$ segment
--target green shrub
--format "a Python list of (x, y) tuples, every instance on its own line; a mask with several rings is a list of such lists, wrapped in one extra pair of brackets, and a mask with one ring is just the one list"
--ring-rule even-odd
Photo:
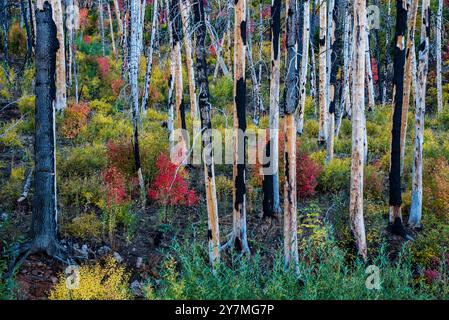
[(101, 100), (94, 100), (89, 102), (89, 106), (91, 110), (100, 113), (105, 114), (109, 114), (112, 112), (112, 108), (111, 104), (108, 103)]
[(335, 158), (334, 157), (324, 169), (318, 179), (318, 188), (325, 192), (337, 192), (349, 188), (349, 184), (350, 170), (351, 160), (348, 158), (343, 159)]
[(35, 104), (35, 96), (33, 95), (29, 96), (25, 96), (21, 98), (18, 102), (18, 105), (20, 113), (24, 115), (24, 114), (28, 114), (29, 115), (34, 116)]
[(84, 240), (97, 241), (101, 239), (102, 224), (100, 220), (95, 213), (89, 213), (87, 214), (83, 214), (74, 218), (69, 224), (65, 225), (62, 231), (70, 235)]
[(89, 176), (99, 172), (107, 166), (106, 147), (101, 144), (93, 143), (95, 144), (86, 145), (78, 147), (66, 148), (61, 151), (61, 156), (57, 157), (58, 162), (57, 165), (58, 173), (65, 177), (73, 175), (84, 176)]

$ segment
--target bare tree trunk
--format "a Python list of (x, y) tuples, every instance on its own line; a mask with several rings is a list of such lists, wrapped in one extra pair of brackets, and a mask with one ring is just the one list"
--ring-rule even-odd
[(307, 78), (309, 59), (310, 30), (310, 0), (303, 0), (303, 8), (302, 41), (302, 55), (300, 68), (299, 93), (299, 107), (297, 111), (298, 115), (297, 132), (299, 134), (303, 134), (304, 130), (304, 117), (306, 94)]
[[(173, 58), (174, 52), (173, 50), (169, 53), (170, 61), (170, 75), (168, 83), (168, 125), (167, 125), (169, 133), (169, 146), (170, 154), (172, 154), (174, 149), (174, 109), (175, 101), (174, 88), (175, 84), (174, 80), (175, 76), (175, 59)], [(172, 28), (173, 28), (171, 19), (169, 19), (168, 22), (169, 48), (173, 48), (173, 35)], [(166, 16), (169, 17), (170, 7), (169, 0), (165, 0), (165, 6)]]
[(101, 40), (102, 48), (102, 53), (104, 57), (105, 55), (105, 43), (104, 16), (103, 0), (98, 0), (99, 19)]
[(271, 49), (271, 66), (270, 89), (269, 124), (269, 136), (265, 151), (266, 155), (269, 159), (269, 165), (272, 169), (272, 174), (265, 174), (263, 182), (264, 197), (263, 204), (264, 217), (269, 217), (280, 213), (279, 186), (279, 177), (278, 173), (279, 165), (278, 161), (279, 157), (278, 150), (279, 134), (279, 95), (280, 73), (280, 32), (281, 0), (272, 0), (271, 11), (271, 23), (270, 27)]
[(327, 38), (327, 1), (322, 1), (319, 8), (320, 18), (320, 30), (319, 43), (320, 47), (319, 54), (319, 130), (318, 143), (325, 146), (328, 140), (328, 103), (327, 99), (328, 95), (327, 93), (328, 89), (327, 84)]
[(118, 2), (118, 0), (113, 0), (114, 8), (117, 21), (118, 28), (120, 37), (122, 37), (123, 33), (123, 23), (121, 17), (120, 8)]
[(328, 28), (328, 65), (329, 83), (328, 90), (329, 100), (328, 98), (329, 107), (328, 142), (326, 146), (327, 148), (327, 155), (326, 159), (328, 162), (334, 158), (334, 145), (335, 123), (335, 108), (337, 96), (337, 74), (338, 70), (337, 59), (337, 42), (336, 38), (338, 18), (338, 0), (332, 0), (329, 9), (329, 18), (330, 28)]
[(193, 50), (192, 44), (191, 31), (190, 17), (191, 13), (190, 6), (191, 5), (189, 0), (180, 0), (181, 17), (182, 19), (184, 37), (184, 41), (186, 60), (187, 73), (189, 85), (190, 108), (191, 112), (191, 116), (192, 120), (197, 119), (198, 117), (198, 111), (196, 95), (196, 89), (194, 71), (192, 50)]
[(56, 75), (56, 111), (64, 110), (67, 104), (66, 91), (66, 66), (64, 34), (63, 15), (61, 0), (51, 0), (52, 2), (53, 18), (55, 22), (57, 30), (57, 36), (59, 44), (59, 48), (57, 54), (56, 66), (57, 70)]
[(352, 57), (352, 46), (350, 41), (351, 37), (352, 16), (350, 13), (350, 7), (349, 0), (345, 0), (345, 3), (343, 7), (343, 21), (344, 25), (343, 38), (343, 69), (342, 71), (343, 75), (342, 92), (340, 102), (340, 109), (337, 121), (336, 120), (335, 137), (338, 138), (343, 116), (347, 111), (350, 107), (351, 102), (350, 99), (350, 69)]
[(231, 243), (236, 250), (249, 254), (250, 252), (247, 239), (246, 220), (246, 157), (245, 152), (247, 143), (245, 137), (243, 136), (246, 132), (246, 79), (245, 74), (246, 40), (246, 0), (235, 0), (235, 7), (234, 44), (234, 94), (235, 98), (234, 121), (234, 152), (233, 179), (234, 183), (233, 194), (233, 230), (231, 238)]
[(438, 9), (436, 17), (437, 24), (436, 29), (436, 53), (437, 63), (436, 72), (437, 80), (436, 78), (437, 88), (437, 110), (439, 114), (443, 109), (442, 81), (442, 54), (441, 50), (442, 46), (442, 38), (443, 28), (442, 24), (443, 4), (443, 0), (438, 0)]
[(409, 220), (409, 225), (413, 227), (421, 227), (422, 203), (423, 193), (422, 180), (423, 162), (422, 164), (423, 152), (425, 111), (426, 91), (429, 55), (430, 19), (430, 0), (423, 0), (422, 4), (421, 19), (421, 36), (419, 48), (418, 78), (417, 85), (417, 89), (415, 93), (415, 125), (414, 142), (412, 184), (412, 199)]
[(407, 27), (407, 9), (405, 0), (397, 0), (396, 5), (396, 23), (395, 42), (394, 65), (393, 88), (393, 107), (392, 127), (391, 150), (391, 155), (389, 179), (389, 202), (390, 208), (389, 219), (393, 226), (393, 232), (407, 238), (407, 235), (403, 226), (401, 210), (402, 199), (401, 180), (401, 125), (404, 87), (404, 69), (406, 54), (405, 39)]
[(30, 59), (32, 58), (32, 54), (33, 46), (32, 36), (29, 23), (30, 21), (28, 18), (28, 11), (26, 7), (25, 0), (20, 0), (20, 6), (23, 20), (27, 36), (27, 55), (26, 59)]
[(388, 0), (388, 8), (386, 18), (386, 23), (385, 42), (386, 40), (385, 47), (385, 57), (384, 74), (384, 78), (383, 76), (384, 82), (383, 89), (384, 91), (382, 97), (383, 97), (382, 104), (384, 107), (388, 100), (387, 95), (387, 88), (390, 82), (391, 78), (390, 74), (391, 58), (390, 52), (391, 30), (391, 0)]
[(404, 166), (404, 162), (405, 150), (407, 127), (408, 117), (408, 112), (410, 101), (410, 97), (412, 82), (412, 60), (416, 59), (414, 50), (415, 34), (416, 23), (418, 8), (418, 0), (410, 0), (411, 4), (408, 9), (407, 33), (406, 52), (406, 58), (404, 76), (402, 108), (401, 131), (401, 175), (402, 175)]
[(56, 178), (56, 135), (55, 122), (56, 112), (55, 108), (56, 90), (56, 67), (57, 53), (59, 48), (57, 36), (57, 28), (52, 13), (51, 3), (41, 0), (37, 2), (36, 17), (37, 36), (36, 41), (36, 89), (35, 136), (35, 167), (34, 190), (34, 199), (31, 232), (32, 236), (32, 250), (46, 252), (50, 255), (55, 254), (58, 249), (57, 231), (58, 221)]
[(133, 137), (134, 155), (135, 169), (139, 180), (140, 190), (140, 197), (141, 205), (145, 206), (146, 199), (145, 184), (142, 171), (140, 156), (139, 133), (140, 122), (139, 103), (138, 77), (139, 51), (139, 33), (142, 30), (138, 28), (140, 16), (140, 0), (131, 0), (130, 17), (131, 30), (130, 39), (129, 80), (131, 89), (131, 104), (133, 127)]
[(297, 4), (296, 0), (288, 0), (286, 3), (286, 40), (287, 52), (286, 63), (286, 89), (284, 117), (285, 153), (284, 152), (285, 170), (284, 197), (284, 254), (286, 267), (292, 268), (299, 274), (299, 266), (297, 228), (297, 202), (296, 179), (296, 123), (294, 115), (296, 110), (298, 94), (298, 82), (297, 59), (296, 49), (297, 41), (296, 23), (297, 13)]
[(110, 6), (109, 2), (107, 2), (107, 6), (109, 22), (110, 29), (111, 43), (113, 54), (115, 58), (117, 56), (117, 52), (115, 42), (115, 38), (113, 26), (112, 15)]
[(144, 86), (142, 103), (141, 108), (141, 113), (143, 114), (147, 111), (148, 105), (149, 91), (152, 73), (153, 63), (154, 45), (155, 41), (158, 15), (158, 0), (153, 0), (153, 11), (152, 24), (150, 42), (147, 53), (146, 62), (147, 62), (146, 67), (145, 81)]
[(367, 74), (366, 79), (368, 90), (368, 111), (371, 112), (374, 110), (375, 106), (375, 96), (373, 80), (372, 67), (371, 62), (370, 41), (369, 42), (370, 37), (369, 36), (370, 32), (369, 29), (369, 25), (368, 27), (367, 25), (365, 34), (366, 48), (366, 52), (365, 56), (366, 62), (366, 72)]
[[(253, 124), (258, 125), (259, 123), (260, 115), (264, 108), (263, 103), (262, 94), (260, 88), (261, 85), (257, 76), (255, 66), (253, 61), (252, 48), (252, 37), (250, 32), (248, 35), (246, 51), (247, 51), (247, 55), (252, 83), (252, 92), (254, 109), (253, 114)], [(247, 11), (247, 16), (250, 17), (250, 13), (249, 11), (250, 3), (247, 6), (248, 13)]]
[(214, 158), (212, 144), (211, 127), (211, 107), (209, 91), (207, 63), (206, 61), (207, 53), (205, 45), (205, 41), (207, 32), (205, 21), (204, 3), (201, 1), (196, 1), (194, 7), (196, 42), (195, 52), (197, 60), (196, 67), (196, 73), (199, 92), (199, 99), (198, 103), (201, 117), (201, 127), (204, 129), (202, 137), (202, 146), (206, 161), (204, 161), (204, 170), (208, 220), (208, 226), (209, 258), (210, 262), (214, 267), (220, 260), (220, 238), (219, 231), (218, 208), (215, 183)]
[(350, 196), (350, 202), (349, 209), (351, 225), (351, 229), (356, 241), (359, 253), (363, 259), (367, 259), (367, 248), (363, 212), (363, 189), (364, 177), (363, 179), (364, 167), (363, 161), (364, 153), (364, 142), (363, 123), (365, 104), (365, 94), (364, 89), (366, 72), (365, 74), (366, 18), (366, 0), (354, 0), (354, 29), (353, 33), (354, 39), (354, 53), (352, 67), (353, 76), (352, 91), (353, 102), (352, 115), (352, 146), (351, 169)]

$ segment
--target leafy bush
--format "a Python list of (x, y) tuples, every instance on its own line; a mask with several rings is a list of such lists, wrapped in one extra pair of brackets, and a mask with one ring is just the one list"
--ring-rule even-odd
[(31, 96), (24, 96), (18, 101), (18, 105), (20, 113), (24, 115), (25, 114), (34, 115), (35, 105), (35, 96), (33, 95)]
[(90, 109), (86, 103), (82, 103), (78, 104), (73, 104), (67, 107), (64, 111), (64, 121), (60, 129), (61, 134), (66, 138), (71, 139), (75, 138), (81, 131), (81, 130), (87, 126), (87, 122), (89, 113), (90, 113)]
[(423, 182), (423, 206), (428, 211), (443, 219), (449, 218), (449, 164), (447, 160), (443, 158), (441, 158), (434, 161), (427, 162), (424, 167)]
[(169, 205), (172, 206), (176, 205), (195, 206), (198, 204), (198, 200), (194, 190), (189, 189), (186, 180), (186, 173), (182, 167), (178, 170), (177, 166), (171, 162), (168, 156), (162, 153), (158, 158), (156, 165), (158, 169), (158, 173), (153, 183), (149, 189), (148, 192), (149, 197), (158, 203), (165, 206)]
[(315, 195), (315, 189), (317, 185), (317, 177), (319, 176), (321, 168), (306, 154), (302, 153), (297, 154), (296, 171), (297, 193), (298, 198), (307, 198), (311, 197)]
[(326, 167), (325, 166), (319, 177), (318, 182), (318, 188), (324, 192), (331, 192), (333, 193), (349, 188), (350, 169), (351, 161), (349, 158), (340, 159), (338, 158), (333, 158)]
[(65, 274), (60, 275), (59, 280), (51, 291), (49, 297), (50, 300), (127, 300), (131, 298), (128, 286), (128, 282), (130, 277), (123, 266), (119, 265), (113, 257), (109, 257), (93, 265), (84, 264), (79, 268), (79, 289), (67, 289)]
[(83, 214), (79, 216), (74, 218), (71, 223), (67, 224), (63, 230), (65, 232), (72, 236), (85, 240), (96, 241), (100, 240), (101, 238), (102, 223), (101, 222), (95, 213), (90, 213), (86, 214)]
[(27, 37), (24, 29), (20, 26), (19, 22), (15, 22), (10, 26), (8, 40), (8, 51), (16, 56), (25, 57), (27, 53)]
[(112, 106), (108, 103), (100, 100), (93, 100), (89, 102), (89, 107), (94, 111), (105, 114), (110, 114), (112, 110)]
[(96, 143), (75, 147), (62, 149), (61, 155), (56, 159), (58, 160), (57, 165), (58, 173), (63, 176), (72, 176), (70, 175), (87, 176), (92, 175), (105, 168), (107, 164), (106, 149), (104, 145)]

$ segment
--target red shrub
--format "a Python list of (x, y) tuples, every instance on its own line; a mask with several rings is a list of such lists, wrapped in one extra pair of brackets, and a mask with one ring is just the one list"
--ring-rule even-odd
[(298, 198), (307, 198), (311, 197), (315, 195), (315, 191), (317, 184), (317, 179), (320, 173), (320, 168), (307, 154), (303, 153), (297, 153), (296, 171), (297, 193)]
[(108, 206), (115, 205), (123, 204), (128, 199), (125, 188), (125, 180), (121, 172), (115, 167), (109, 167), (102, 172), (102, 177), (106, 187), (106, 197)]
[(428, 284), (430, 285), (434, 283), (438, 279), (440, 275), (438, 271), (434, 270), (433, 270), (428, 269), (424, 271), (424, 276), (427, 283)]
[(71, 105), (64, 110), (64, 121), (60, 129), (63, 136), (70, 139), (75, 138), (83, 128), (87, 125), (88, 117), (90, 110), (87, 103), (80, 103)]
[(110, 71), (110, 66), (109, 61), (107, 57), (98, 57), (97, 60), (98, 67), (102, 78), (106, 78), (108, 75)]
[(83, 38), (84, 43), (88, 44), (92, 43), (90, 42), (92, 41), (90, 36), (88, 35), (84, 35)]
[(87, 24), (88, 10), (87, 8), (80, 8), (79, 11), (79, 20), (80, 26), (85, 26)]
[(126, 140), (115, 141), (109, 140), (106, 145), (109, 164), (112, 167), (114, 167), (121, 172), (124, 176), (128, 178), (134, 174), (134, 164), (133, 147), (131, 142)]
[(171, 162), (168, 156), (162, 153), (159, 156), (156, 163), (158, 173), (152, 185), (148, 191), (148, 197), (162, 205), (172, 205), (195, 206), (198, 204), (198, 200), (194, 190), (189, 189), (185, 178), (185, 172), (182, 167), (176, 174), (177, 166)]
[(263, 19), (266, 19), (271, 17), (271, 6), (267, 5), (269, 6), (265, 6), (265, 7), (262, 11), (262, 15)]

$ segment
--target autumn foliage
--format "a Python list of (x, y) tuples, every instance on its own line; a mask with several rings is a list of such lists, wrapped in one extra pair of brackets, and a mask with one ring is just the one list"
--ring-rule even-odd
[(89, 112), (90, 114), (90, 109), (87, 103), (81, 103), (77, 104), (73, 104), (66, 108), (64, 112), (64, 121), (60, 129), (62, 134), (65, 138), (72, 139), (76, 137), (80, 132), (83, 128), (87, 126), (88, 118)]
[(169, 160), (169, 157), (163, 153), (159, 155), (156, 164), (158, 173), (153, 183), (148, 191), (148, 196), (153, 200), (162, 205), (167, 205), (196, 206), (199, 202), (194, 190), (189, 189), (186, 179), (186, 171), (181, 167), (177, 172), (177, 166)]
[(125, 188), (125, 180), (122, 173), (115, 167), (109, 167), (103, 171), (102, 174), (103, 181), (106, 187), (106, 200), (108, 206), (122, 204), (128, 199)]

